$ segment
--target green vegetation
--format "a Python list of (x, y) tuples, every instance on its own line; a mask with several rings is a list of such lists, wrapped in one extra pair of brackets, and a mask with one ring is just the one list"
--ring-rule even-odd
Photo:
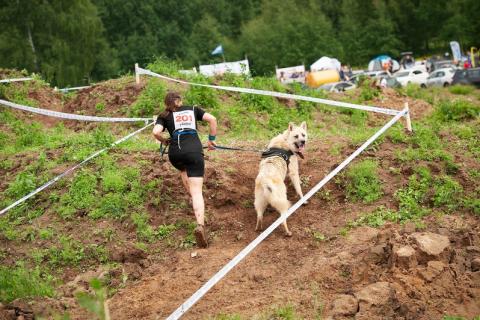
[(451, 93), (459, 95), (467, 95), (472, 93), (475, 89), (476, 88), (472, 86), (462, 85), (455, 85), (453, 86), (452, 86), (448, 89)]
[[(154, 157), (158, 147), (146, 133), (99, 157), (0, 219), (0, 238), (14, 249), (25, 246), (28, 250), (11, 251), (14, 256), (26, 262), (21, 266), (13, 265), (7, 250), (0, 250), (0, 260), (17, 273), (15, 283), (0, 290), (1, 299), (11, 300), (27, 292), (32, 295), (53, 295), (54, 277), (60, 278), (67, 272), (94, 270), (100, 265), (119, 267), (120, 263), (109, 261), (108, 247), (129, 243), (149, 254), (149, 261), (161, 261), (169, 250), (188, 249), (195, 247), (195, 224), (188, 201), (176, 193), (181, 181), (174, 181)], [(480, 195), (478, 158), (480, 154), (478, 109), (470, 94), (458, 100), (448, 99), (451, 95), (444, 89), (425, 89), (406, 87), (406, 93), (434, 102), (432, 115), (414, 121), (414, 133), (406, 133), (403, 124), (397, 124), (360, 156), (336, 181), (343, 189), (349, 202), (354, 201), (365, 214), (348, 223), (344, 231), (360, 225), (379, 227), (387, 222), (400, 223), (411, 221), (420, 227), (425, 225), (424, 216), (431, 214), (480, 214)], [(206, 88), (190, 87), (183, 92), (187, 104), (199, 104), (219, 118), (222, 144), (240, 140), (249, 144), (263, 144), (272, 136), (283, 131), (291, 119), (308, 121), (311, 142), (308, 147), (318, 153), (322, 149), (332, 165), (374, 133), (385, 120), (361, 111), (332, 108), (307, 102), (216, 91)], [(93, 152), (110, 144), (120, 132), (108, 125), (92, 125), (88, 130), (75, 132), (68, 125), (46, 128), (35, 123), (17, 119), (16, 112), (0, 112), (0, 123), (5, 129), (0, 135), (0, 171), (5, 174), (0, 204), (6, 206)], [(196, 82), (233, 85), (328, 98), (324, 92), (311, 91), (298, 85), (282, 86), (272, 77), (247, 78), (229, 74), (216, 78), (191, 77)], [(149, 79), (139, 99), (130, 109), (124, 108), (122, 112), (142, 116), (158, 113), (168, 85), (156, 79)], [(216, 152), (208, 159), (230, 179), (242, 174), (235, 158), (226, 160)], [(259, 319), (301, 319), (292, 305), (271, 308), (259, 315)], [(373, 98), (383, 93), (366, 85), (344, 99), (354, 102)], [(304, 230), (312, 245), (323, 246), (335, 238), (313, 228)], [(312, 200), (340, 204), (338, 186), (332, 185)], [(152, 69), (178, 76), (176, 63), (161, 58), (152, 64)], [(83, 297), (83, 306), (98, 311), (102, 294), (92, 286), (97, 294)], [(302, 164), (323, 169), (327, 168), (323, 158), (313, 157)], [(222, 185), (224, 176), (209, 180), (208, 195), (214, 198), (213, 189)], [(240, 208), (253, 212), (252, 197), (239, 198)], [(314, 175), (302, 174), (302, 186), (308, 189), (314, 182)], [(222, 241), (223, 226), (220, 222), (221, 227), (210, 234), (212, 242)], [(376, 151), (385, 151), (385, 146), (394, 149), (395, 157), (385, 157), (383, 152), (375, 161)], [(122, 270), (120, 285), (116, 280), (109, 291), (124, 285), (129, 276)], [(215, 319), (243, 319), (241, 315), (218, 315)], [(16, 95), (12, 86), (7, 93), (20, 99), (28, 97), (28, 92)], [(315, 302), (314, 317), (320, 319), (321, 306)], [(340, 274), (346, 278), (353, 276), (349, 270), (340, 270)], [(38, 284), (39, 293), (28, 288), (28, 283)], [(206, 215), (209, 223), (218, 217), (214, 215)], [(102, 112), (102, 101), (96, 105), (97, 112)], [(8, 272), (5, 266), (0, 274)]]
[[(135, 0), (118, 2), (93, 0), (71, 0), (68, 4), (44, 2), (27, 4), (8, 2), (0, 11), (0, 67), (26, 69), (30, 73), (39, 71), (48, 82), (63, 87), (83, 84), (87, 81), (110, 78), (131, 71), (135, 62), (145, 66), (159, 56), (177, 60), (174, 69), (156, 69), (172, 74), (183, 67), (190, 68), (199, 63), (221, 62), (221, 57), (212, 57), (210, 53), (220, 42), (223, 46), (226, 60), (235, 61), (248, 56), (251, 69), (255, 75), (273, 74), (276, 66), (309, 65), (323, 55), (336, 57), (345, 64), (366, 65), (371, 58), (381, 53), (389, 54), (398, 59), (400, 52), (408, 49), (419, 55), (443, 53), (448, 50), (450, 39), (461, 39), (461, 45), (465, 50), (477, 44), (480, 25), (476, 18), (477, 0), (441, 0), (434, 3), (427, 1), (367, 1), (360, 3), (353, 0), (345, 0), (340, 3), (325, 0), (309, 1), (250, 0), (229, 2), (224, 0), (194, 0), (181, 3), (145, 0), (140, 8)], [(131, 14), (138, 9), (140, 14)], [(458, 92), (455, 86), (452, 92)]]
[[(166, 88), (164, 83), (165, 82), (159, 79), (153, 78), (148, 80), (148, 82), (145, 88), (140, 95), (136, 101), (130, 108), (130, 115), (137, 117), (144, 117), (148, 116), (157, 115), (164, 110), (163, 100), (162, 97), (164, 97), (166, 93)], [(161, 65), (158, 62), (157, 65)]]
[(439, 104), (439, 108), (437, 110), (437, 114), (438, 118), (442, 121), (460, 121), (472, 119), (477, 118), (480, 114), (480, 105), (476, 104), (463, 100), (455, 100), (453, 101), (443, 101)]
[(379, 199), (382, 195), (382, 191), (381, 182), (378, 176), (377, 169), (378, 171), (378, 163), (372, 160), (363, 160), (363, 161), (356, 163), (349, 167), (345, 175), (345, 181), (341, 184), (345, 185), (347, 197), (356, 200), (360, 200), (366, 203), (370, 203)]
[(9, 302), (19, 298), (23, 298), (41, 296), (45, 296), (52, 297), (54, 293), (53, 282), (52, 277), (40, 271), (40, 268), (30, 269), (26, 268), (23, 263), (19, 262), (16, 266), (10, 267), (0, 266), (0, 302)]
[(80, 293), (76, 295), (77, 300), (80, 306), (84, 308), (94, 314), (99, 320), (104, 320), (108, 318), (106, 316), (107, 312), (105, 302), (107, 298), (107, 291), (105, 287), (101, 283), (98, 279), (94, 279), (90, 282), (90, 286), (93, 290), (93, 294), (84, 293)]

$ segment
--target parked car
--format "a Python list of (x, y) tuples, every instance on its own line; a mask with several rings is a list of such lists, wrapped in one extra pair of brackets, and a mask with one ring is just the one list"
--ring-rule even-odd
[(473, 69), (468, 69), (456, 70), (455, 74), (454, 74), (452, 83), (453, 85), (458, 84), (474, 85), (480, 88), (480, 68), (471, 68)]
[(431, 72), (436, 71), (440, 69), (450, 68), (454, 69), (457, 68), (457, 67), (454, 62), (455, 61), (449, 60), (428, 60), (426, 66), (428, 71)]
[(386, 71), (382, 70), (378, 71), (368, 71), (363, 74), (365, 75), (374, 78), (380, 78), (386, 76), (388, 76), (388, 73)]
[(455, 73), (455, 69), (449, 68), (443, 68), (445, 69), (440, 69), (433, 72), (428, 76), (427, 81), (427, 86), (441, 86), (445, 87), (451, 85), (453, 80), (453, 77)]
[(324, 84), (318, 88), (329, 92), (342, 92), (354, 89), (357, 87), (354, 83), (346, 81), (341, 81), (343, 82), (339, 82)]
[(395, 77), (399, 83), (403, 86), (405, 86), (410, 83), (414, 83), (419, 85), (422, 87), (426, 87), (426, 83), (428, 75), (429, 74), (424, 71), (419, 69), (410, 69), (408, 70), (400, 71), (395, 74)]
[(386, 87), (391, 88), (398, 88), (402, 86), (400, 82), (395, 78), (397, 77), (393, 77), (385, 76), (387, 77), (382, 77), (386, 79)]

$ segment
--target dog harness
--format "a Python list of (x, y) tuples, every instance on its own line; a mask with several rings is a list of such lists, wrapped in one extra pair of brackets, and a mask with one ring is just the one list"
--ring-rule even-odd
[(274, 156), (281, 157), (287, 163), (287, 167), (289, 165), (289, 161), (290, 157), (294, 154), (292, 151), (278, 148), (270, 148), (263, 152), (262, 153), (262, 159), (272, 157), (276, 157)]

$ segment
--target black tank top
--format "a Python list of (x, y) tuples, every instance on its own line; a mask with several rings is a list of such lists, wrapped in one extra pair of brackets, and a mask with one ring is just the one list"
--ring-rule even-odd
[(201, 108), (188, 106), (182, 106), (174, 112), (170, 112), (165, 118), (158, 117), (156, 123), (161, 125), (170, 132), (171, 141), (169, 148), (169, 154), (176, 153), (199, 152), (203, 152), (202, 145), (196, 131), (197, 127), (196, 122), (202, 120), (205, 113)]

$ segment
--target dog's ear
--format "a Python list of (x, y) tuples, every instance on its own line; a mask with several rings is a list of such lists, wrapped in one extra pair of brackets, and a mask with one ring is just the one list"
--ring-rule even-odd
[(303, 121), (300, 126), (300, 127), (306, 131), (307, 129), (307, 125), (305, 121)]
[(288, 130), (291, 131), (292, 131), (295, 125), (293, 122), (290, 122), (288, 126)]

